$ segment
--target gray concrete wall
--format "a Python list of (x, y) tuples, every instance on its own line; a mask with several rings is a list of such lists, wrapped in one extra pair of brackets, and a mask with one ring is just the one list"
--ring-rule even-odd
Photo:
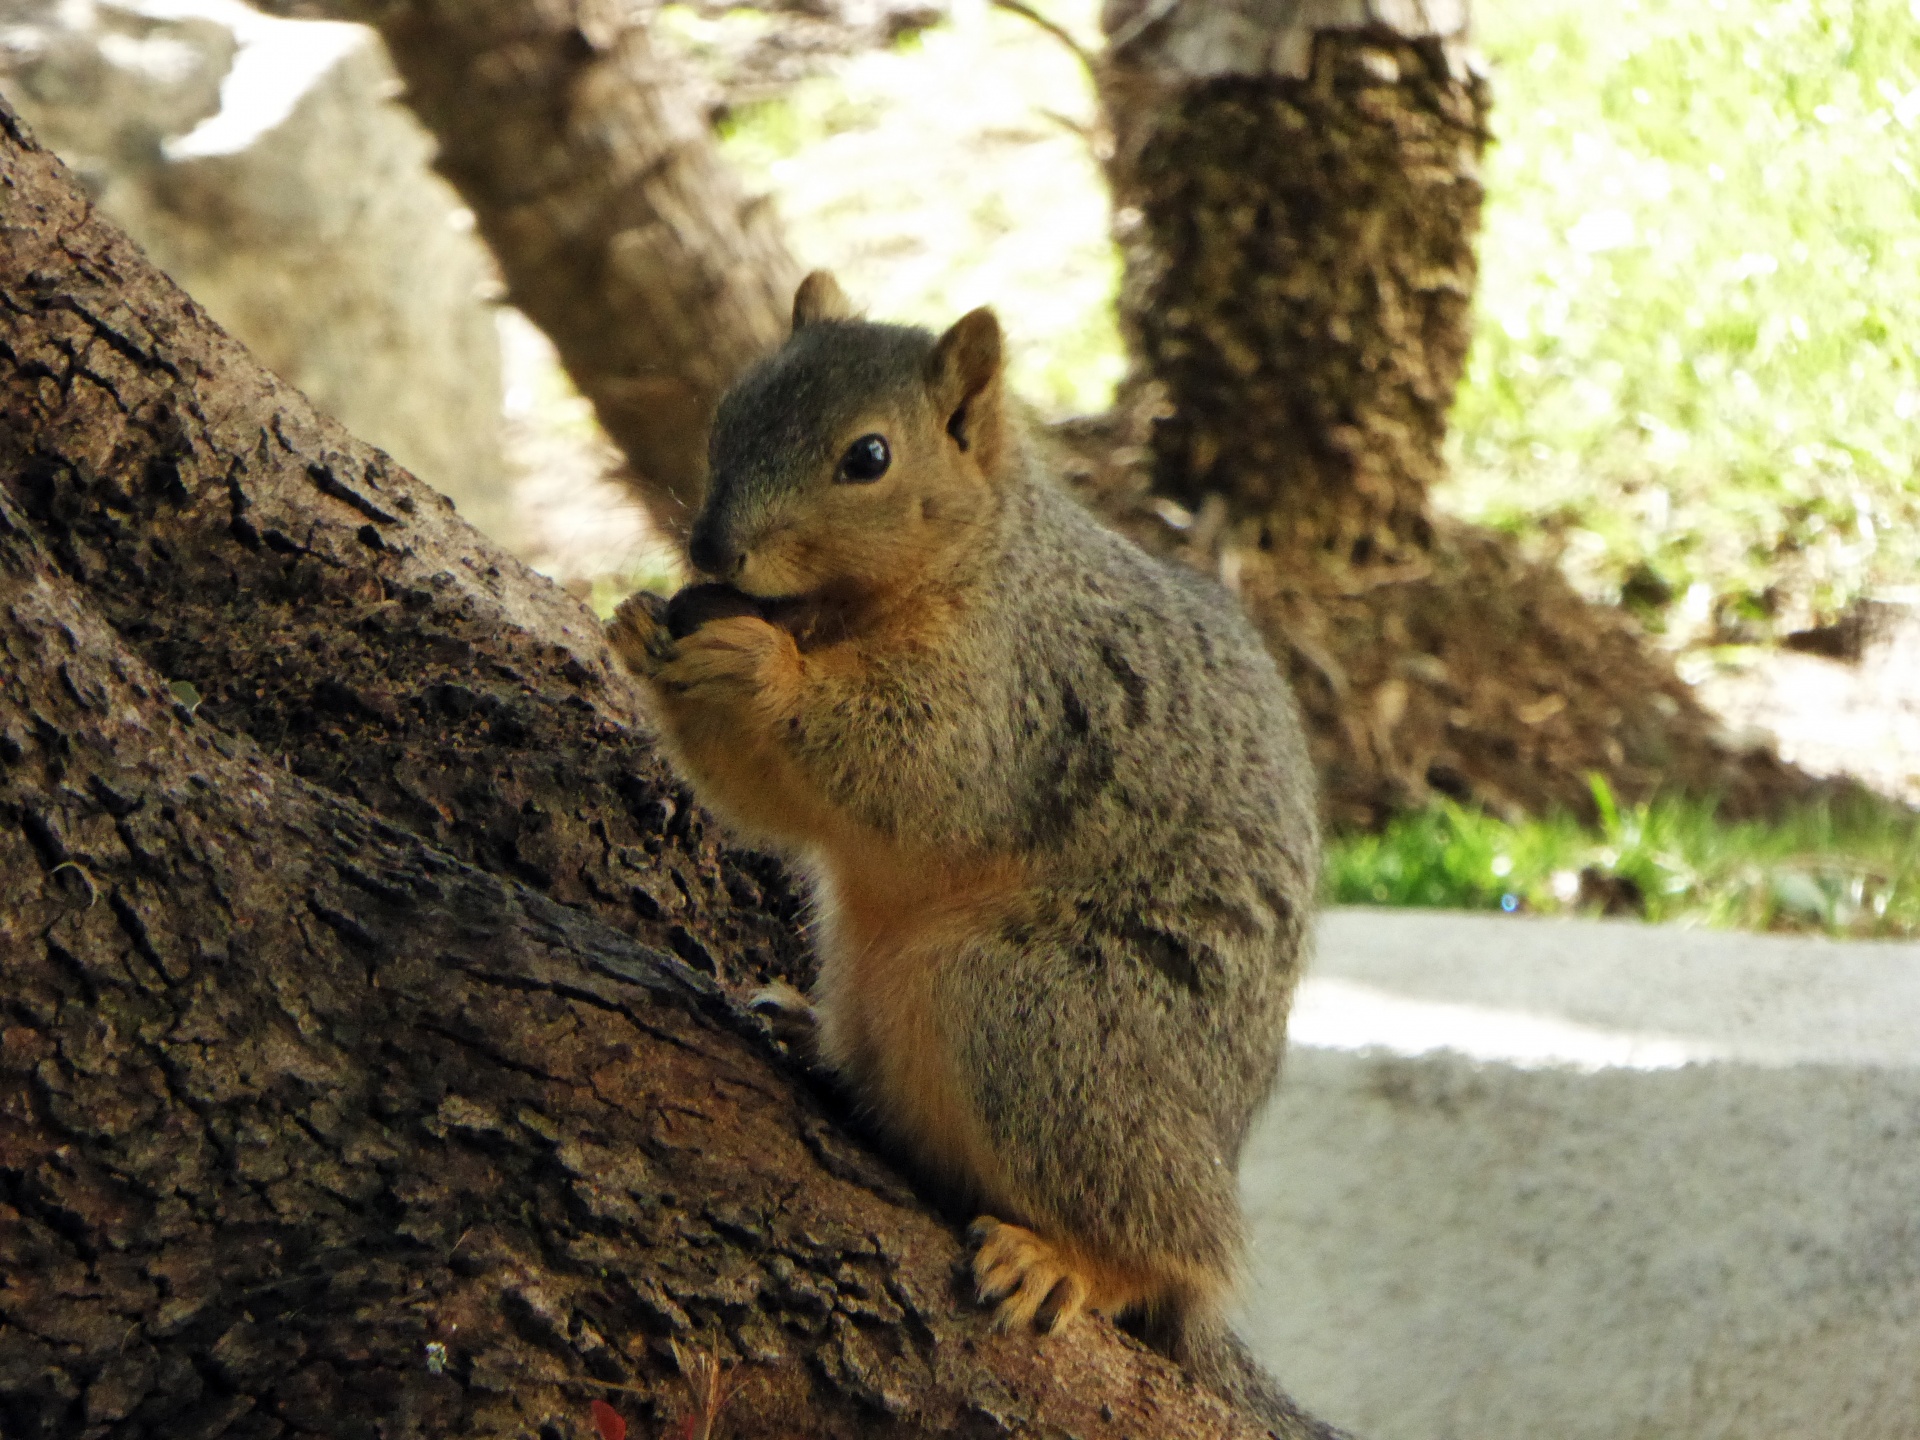
[(1248, 1339), (1305, 1405), (1372, 1440), (1618, 1440), (1684, 1437), (1920, 1438), (1920, 946), (1860, 945), (1618, 924), (1405, 912), (1338, 911), (1325, 918), (1317, 961), (1302, 995), (1281, 1096), (1251, 1142), (1242, 1177), (1255, 1246), (1243, 1298)]

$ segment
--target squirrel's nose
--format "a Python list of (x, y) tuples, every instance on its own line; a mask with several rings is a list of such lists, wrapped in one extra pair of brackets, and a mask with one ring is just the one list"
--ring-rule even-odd
[(728, 579), (738, 572), (744, 559), (743, 552), (730, 545), (720, 532), (719, 527), (702, 524), (696, 526), (689, 538), (688, 549), (689, 558), (697, 570), (720, 579)]

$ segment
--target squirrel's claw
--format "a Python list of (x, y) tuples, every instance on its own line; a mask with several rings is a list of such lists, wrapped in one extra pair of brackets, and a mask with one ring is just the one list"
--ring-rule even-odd
[(748, 1000), (748, 1008), (764, 1019), (775, 1038), (793, 1047), (804, 1048), (812, 1045), (818, 1028), (818, 1015), (814, 1006), (805, 994), (784, 980), (775, 980), (755, 992)]
[(995, 1328), (1006, 1332), (1032, 1325), (1045, 1335), (1067, 1328), (1086, 1307), (1091, 1292), (1087, 1282), (1057, 1247), (1030, 1231), (983, 1215), (969, 1227), (969, 1234), (980, 1243), (972, 1264), (980, 1300), (987, 1303), (997, 1302)]
[(666, 624), (667, 600), (649, 591), (635, 591), (622, 602), (606, 625), (605, 634), (608, 644), (630, 672), (643, 678), (650, 678), (675, 656), (676, 648)]
[(775, 980), (755, 991), (748, 1002), (750, 1008), (773, 1017), (797, 1019), (812, 1023), (816, 1018), (814, 1006), (804, 993), (785, 980)]
[(1077, 1275), (1067, 1275), (1056, 1281), (1034, 1316), (1035, 1327), (1040, 1333), (1048, 1335), (1060, 1332), (1072, 1324), (1086, 1308), (1089, 1296), (1089, 1287)]

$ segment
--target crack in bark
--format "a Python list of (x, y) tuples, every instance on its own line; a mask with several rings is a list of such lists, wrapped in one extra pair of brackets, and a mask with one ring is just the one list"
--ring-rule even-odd
[(401, 523), (398, 517), (384, 511), (339, 479), (330, 465), (323, 463), (311, 463), (306, 468), (306, 473), (320, 492), (342, 502), (369, 519), (379, 524), (396, 525)]

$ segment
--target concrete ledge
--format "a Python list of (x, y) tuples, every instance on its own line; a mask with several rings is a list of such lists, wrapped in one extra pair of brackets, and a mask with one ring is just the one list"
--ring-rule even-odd
[(1316, 962), (1300, 997), (1282, 1094), (1249, 1143), (1242, 1178), (1254, 1244), (1242, 1323), (1251, 1344), (1306, 1406), (1372, 1440), (1650, 1440), (1655, 1437), (1905, 1440), (1920, 1438), (1920, 947), (1433, 912), (1340, 910), (1323, 919)]

